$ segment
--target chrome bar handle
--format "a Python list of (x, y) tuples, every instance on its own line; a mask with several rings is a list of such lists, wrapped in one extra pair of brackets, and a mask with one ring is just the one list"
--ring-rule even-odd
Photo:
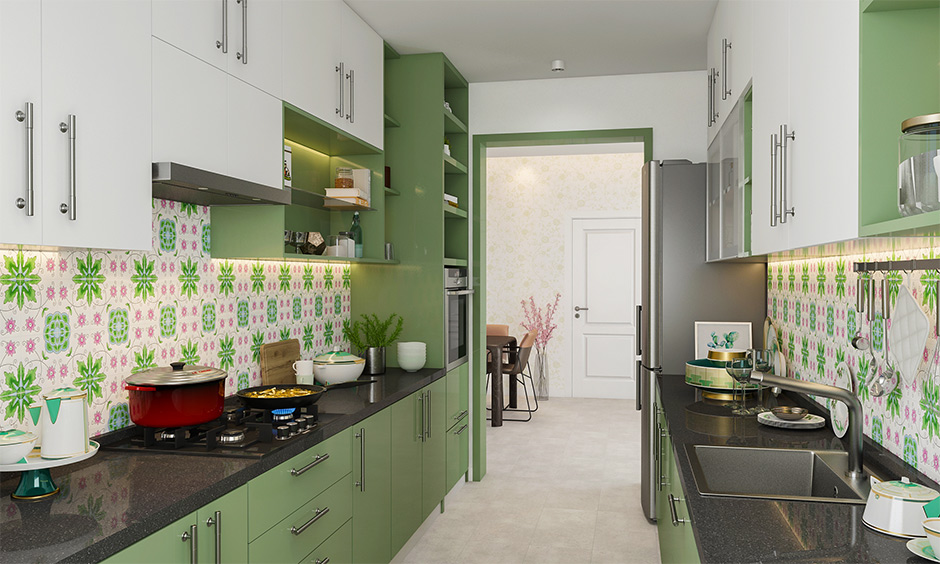
[(642, 390), (642, 371), (643, 369), (641, 360), (636, 360), (635, 378), (636, 380), (636, 394), (635, 403), (637, 412), (642, 410), (641, 392)]
[(326, 460), (331, 456), (327, 453), (328, 454), (320, 455), (318, 454), (312, 462), (299, 470), (293, 468), (289, 471), (291, 476), (299, 476)]
[(248, 30), (247, 26), (248, 12), (248, 0), (235, 0), (242, 5), (242, 51), (236, 53), (236, 58), (241, 60), (242, 64), (248, 65)]
[(785, 124), (780, 126), (781, 159), (780, 160), (780, 197), (781, 201), (779, 213), (781, 223), (787, 223), (787, 215), (794, 216), (795, 214), (794, 207), (787, 208), (787, 195), (788, 191), (787, 176), (788, 160), (787, 155), (788, 141), (795, 140), (795, 132), (791, 131), (788, 132), (788, 126)]
[(421, 442), (425, 442), (425, 405), (424, 407), (425, 393), (423, 392), (418, 396), (418, 400), (420, 404), (421, 411), (421, 415), (420, 419), (421, 427), (419, 433), (417, 437)]
[(330, 558), (328, 557), (327, 557), (323, 559), (316, 559), (314, 563), (315, 564), (327, 564), (330, 562)]
[(361, 492), (365, 492), (365, 458), (366, 454), (365, 449), (365, 428), (360, 428), (359, 432), (354, 434), (355, 438), (360, 439), (360, 480), (355, 483), (355, 486), (359, 488)]
[(732, 47), (732, 43), (726, 38), (722, 38), (722, 45), (722, 100), (726, 100), (732, 94), (727, 82), (728, 72), (727, 62), (728, 60), (728, 52)]
[(677, 498), (672, 494), (668, 494), (668, 498), (671, 518), (673, 526), (677, 526), (682, 523), (687, 523), (691, 521), (684, 519), (679, 519), (677, 514), (677, 510), (675, 506), (675, 501), (685, 501), (681, 498)]
[(69, 145), (69, 193), (68, 202), (60, 204), (59, 210), (63, 214), (68, 214), (71, 221), (76, 220), (76, 186), (77, 182), (76, 163), (76, 116), (73, 114), (68, 114), (68, 122), (60, 122), (59, 128), (61, 132), (68, 135)]
[(713, 123), (712, 118), (712, 90), (711, 83), (712, 85), (711, 71), (709, 71), (706, 78), (707, 78), (707, 126), (711, 127)]
[(317, 508), (313, 517), (298, 528), (293, 526), (291, 527), (290, 531), (294, 536), (299, 535), (305, 531), (309, 527), (325, 515), (330, 511), (329, 507), (322, 509)]
[(777, 160), (779, 143), (777, 133), (771, 134), (771, 157), (770, 166), (771, 176), (770, 193), (771, 227), (776, 227), (779, 216), (777, 209)]
[(349, 79), (349, 112), (346, 116), (346, 119), (351, 123), (355, 123), (355, 96), (354, 69), (350, 69), (349, 73), (345, 76)]
[(721, 116), (718, 111), (717, 98), (717, 94), (714, 89), (717, 88), (718, 82), (718, 78), (720, 74), (717, 69), (712, 69), (712, 108), (713, 112), (712, 119), (713, 124), (717, 123), (717, 119)]
[(431, 437), (431, 413), (432, 409), (431, 402), (432, 398), (431, 394), (431, 390), (428, 390), (427, 395), (427, 400), (425, 405), (427, 410), (426, 427), (426, 436), (429, 440)]
[(635, 344), (635, 354), (638, 356), (642, 355), (642, 305), (636, 305), (635, 322), (635, 334), (637, 337)]
[(339, 74), (339, 104), (335, 111), (341, 118), (345, 116), (344, 109), (344, 90), (345, 76), (344, 63), (340, 62), (338, 66), (335, 67), (335, 71)]
[(214, 517), (207, 518), (206, 525), (208, 527), (215, 527), (215, 564), (221, 564), (222, 539), (221, 520), (221, 511), (214, 511)]
[(189, 527), (189, 532), (183, 532), (181, 539), (182, 542), (190, 542), (190, 558), (191, 564), (198, 564), (198, 554), (197, 533), (198, 527), (194, 524)]
[(227, 54), (228, 50), (228, 4), (229, 0), (221, 0), (222, 8), (222, 37), (221, 41), (216, 41), (216, 47), (222, 51), (222, 53)]
[(463, 410), (452, 418), (456, 421), (458, 421), (461, 419), (470, 412), (467, 411), (469, 410)]
[(25, 102), (25, 111), (19, 109), (15, 114), (15, 119), (19, 122), (25, 122), (26, 134), (26, 198), (18, 198), (15, 203), (18, 209), (26, 209), (26, 215), (30, 217), (34, 215), (34, 135), (33, 102)]
[(468, 424), (464, 424), (462, 427), (455, 432), (455, 435), (459, 435), (468, 428)]

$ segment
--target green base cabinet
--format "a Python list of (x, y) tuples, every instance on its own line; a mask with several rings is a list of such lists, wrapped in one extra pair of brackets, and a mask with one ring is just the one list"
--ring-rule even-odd
[(192, 531), (199, 531), (196, 525), (197, 513), (192, 513), (159, 531), (151, 535), (105, 560), (105, 564), (186, 564), (191, 562), (192, 538)]
[[(352, 549), (352, 562), (359, 564), (368, 564), (391, 561), (391, 550), (391, 459), (392, 455), (391, 440), (392, 414), (391, 409), (385, 409), (371, 416), (353, 428), (353, 519), (351, 527)], [(338, 561), (331, 556), (330, 563)]]
[(394, 485), (391, 494), (391, 509), (394, 516), (391, 528), (391, 555), (397, 554), (420, 525), (422, 521), (422, 453), (423, 427), (422, 422), (424, 389), (396, 403), (391, 406), (391, 474)]
[(469, 363), (465, 363), (447, 373), (446, 379), (446, 416), (447, 418), (446, 425), (448, 429), (452, 428), (458, 421), (468, 414), (469, 406)]
[[(306, 564), (347, 564), (354, 561), (352, 556), (353, 550), (353, 544), (354, 526), (353, 521), (349, 521), (344, 525), (306, 557), (303, 561)], [(388, 560), (374, 560), (374, 563), (388, 562)]]
[(446, 488), (448, 492), (467, 474), (469, 464), (469, 429), (470, 419), (466, 415), (447, 432)]
[(653, 478), (659, 480), (656, 505), (657, 524), (662, 564), (676, 563), (689, 564), (700, 562), (689, 513), (675, 459), (675, 453), (664, 414), (660, 408), (657, 393), (657, 423), (658, 439), (657, 475)]
[[(211, 563), (219, 561), (226, 563), (242, 563), (248, 561), (248, 487), (245, 485), (208, 504), (197, 511), (198, 534), (197, 539), (199, 562)], [(217, 559), (216, 546), (221, 546), (221, 553)]]
[(446, 469), (446, 433), (447, 427), (445, 421), (446, 399), (446, 377), (436, 381), (424, 389), (429, 417), (426, 421), (427, 431), (427, 436), (422, 446), (422, 477), (423, 485), (422, 522), (443, 501), (445, 493)]

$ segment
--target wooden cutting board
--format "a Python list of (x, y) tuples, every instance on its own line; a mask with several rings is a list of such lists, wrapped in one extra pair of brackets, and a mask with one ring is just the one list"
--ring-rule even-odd
[(260, 357), (262, 385), (281, 384), (293, 384), (297, 382), (292, 364), (300, 358), (300, 345), (297, 338), (260, 345)]

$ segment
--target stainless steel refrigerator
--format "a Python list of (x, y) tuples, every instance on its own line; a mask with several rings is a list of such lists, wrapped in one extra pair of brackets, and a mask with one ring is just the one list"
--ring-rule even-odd
[(642, 300), (638, 310), (637, 409), (642, 411), (642, 466), (641, 489), (642, 506), (648, 519), (656, 520), (656, 485), (654, 481), (653, 438), (654, 420), (653, 402), (656, 374), (684, 375), (686, 361), (694, 359), (694, 321), (751, 321), (755, 341), (762, 338), (762, 325), (766, 309), (766, 264), (754, 262), (706, 263), (706, 165), (680, 160), (647, 162), (643, 167)]

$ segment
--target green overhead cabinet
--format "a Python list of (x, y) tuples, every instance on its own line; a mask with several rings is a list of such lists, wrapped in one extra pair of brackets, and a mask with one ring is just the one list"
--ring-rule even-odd
[[(380, 318), (398, 312), (406, 318), (402, 340), (427, 342), (427, 366), (444, 367), (444, 292), (443, 269), (445, 265), (467, 266), (469, 259), (469, 197), (467, 168), (469, 151), (467, 83), (442, 53), (399, 56), (387, 47), (385, 66), (385, 164), (389, 169), (390, 190), (386, 197), (385, 229), (387, 241), (393, 243), (395, 256), (402, 267), (391, 269), (354, 262), (351, 291), (353, 319), (365, 313), (376, 313)], [(397, 366), (397, 350), (392, 346), (388, 351), (388, 365)], [(444, 202), (444, 193), (457, 197), (459, 207), (455, 208)], [(450, 156), (444, 153), (445, 138), (449, 145)]]
[(352, 534), (353, 542), (352, 561), (361, 564), (391, 561), (391, 431), (392, 409), (384, 409), (363, 421), (353, 428), (353, 517)]
[(862, 0), (860, 13), (859, 180), (859, 234), (863, 236), (911, 236), (940, 235), (940, 211), (902, 217), (898, 208), (898, 141), (901, 121), (912, 117), (940, 112), (940, 0)]
[(391, 512), (393, 516), (391, 533), (391, 554), (397, 554), (420, 525), (443, 500), (446, 475), (446, 430), (445, 426), (446, 392), (445, 379), (441, 379), (391, 406), (391, 441), (392, 451), (391, 474), (394, 485), (391, 497)]
[[(384, 156), (379, 149), (342, 133), (333, 126), (289, 104), (284, 104), (284, 144), (291, 148), (292, 165), (290, 190), (292, 203), (286, 206), (269, 205), (215, 206), (211, 208), (212, 239), (211, 252), (213, 258), (236, 259), (301, 260), (306, 261), (364, 263), (388, 265), (397, 262), (385, 259), (387, 193), (384, 189)], [(285, 241), (285, 231), (318, 231), (329, 243), (329, 237), (350, 229), (355, 211), (359, 212), (363, 235), (363, 258), (353, 258), (303, 254), (293, 245)], [(333, 187), (336, 167), (371, 169), (371, 198), (368, 206), (359, 206), (325, 197), (326, 189)]]

